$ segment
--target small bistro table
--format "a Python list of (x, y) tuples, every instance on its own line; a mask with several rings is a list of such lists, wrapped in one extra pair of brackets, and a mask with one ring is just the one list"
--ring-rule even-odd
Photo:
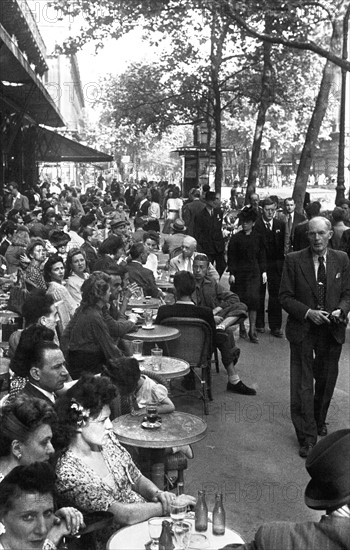
[(118, 417), (113, 420), (113, 429), (120, 442), (133, 446), (154, 449), (160, 449), (188, 445), (199, 441), (205, 437), (207, 429), (207, 423), (200, 418), (191, 414), (178, 411), (171, 413), (162, 415), (162, 423), (160, 428), (155, 430), (147, 430), (142, 427), (142, 417), (129, 414)]
[(166, 381), (185, 376), (187, 374), (190, 372), (190, 367), (189, 363), (181, 359), (171, 357), (163, 356), (162, 359), (162, 365), (161, 370), (154, 371), (152, 368), (152, 356), (145, 356), (141, 365), (144, 370), (154, 373), (158, 376), (163, 377)]
[(154, 298), (150, 297), (151, 298), (141, 298), (133, 299), (131, 298), (128, 303), (128, 309), (132, 309), (136, 308), (143, 309), (158, 309), (160, 305), (160, 301), (158, 298)]
[[(150, 538), (148, 527), (148, 521), (122, 528), (111, 537), (107, 543), (106, 550), (144, 550), (146, 545)], [(229, 544), (244, 544), (242, 537), (235, 531), (227, 527), (224, 535), (216, 536), (212, 534), (212, 524), (209, 519), (208, 530), (203, 533), (196, 533), (194, 526), (194, 521), (191, 517), (191, 514), (188, 514), (189, 518), (184, 518), (192, 523), (192, 527), (191, 538), (196, 536), (200, 539), (203, 539), (203, 543), (199, 547), (198, 542), (194, 545), (189, 544), (189, 550), (193, 548), (198, 548), (210, 550), (218, 550)], [(164, 518), (171, 522), (171, 518)]]

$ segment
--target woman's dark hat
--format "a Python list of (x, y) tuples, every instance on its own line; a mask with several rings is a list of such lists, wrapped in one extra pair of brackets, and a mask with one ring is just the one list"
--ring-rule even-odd
[(251, 207), (245, 207), (247, 208), (243, 208), (241, 212), (239, 214), (240, 223), (244, 222), (248, 222), (250, 221), (255, 222), (257, 219), (257, 212)]
[(306, 462), (306, 468), (311, 478), (305, 490), (305, 502), (308, 507), (318, 510), (326, 510), (338, 508), (350, 502), (350, 467), (349, 463), (350, 453), (350, 429), (344, 429), (335, 432), (327, 436), (314, 447), (308, 456)]

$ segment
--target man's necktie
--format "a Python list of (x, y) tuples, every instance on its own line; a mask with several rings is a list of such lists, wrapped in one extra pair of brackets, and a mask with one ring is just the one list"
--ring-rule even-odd
[(324, 258), (325, 257), (321, 256), (317, 258), (319, 263), (317, 274), (318, 301), (318, 306), (321, 310), (325, 308), (326, 284), (326, 272), (324, 262)]
[(271, 228), (270, 223), (266, 223), (266, 229), (269, 231), (271, 231)]
[(291, 235), (292, 227), (292, 218), (291, 214), (289, 214), (288, 221), (288, 229), (289, 235)]

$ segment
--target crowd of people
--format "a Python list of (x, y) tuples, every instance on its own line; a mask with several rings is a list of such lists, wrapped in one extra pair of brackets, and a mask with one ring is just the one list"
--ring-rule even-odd
[[(282, 307), (288, 314), (286, 335), (290, 343), (291, 395), (291, 415), (299, 446), (299, 454), (310, 462), (318, 453), (317, 436), (327, 436), (327, 412), (337, 379), (339, 362), (350, 305), (350, 202), (346, 200), (328, 216), (320, 215), (320, 203), (307, 204), (304, 215), (296, 212), (293, 198), (286, 198), (281, 209), (277, 196), (261, 199), (253, 192), (246, 206), (235, 196), (231, 213), (226, 219), (218, 196), (207, 187), (191, 190), (188, 201), (182, 200), (179, 187), (154, 182), (125, 186), (115, 181), (104, 192), (96, 186), (83, 194), (71, 187), (46, 184), (22, 196), (15, 181), (9, 184), (2, 205), (0, 285), (7, 291), (16, 288), (23, 300), (15, 303), (24, 321), (24, 328), (13, 333), (9, 340), (11, 384), (1, 403), (0, 443), (0, 519), (7, 530), (0, 537), (0, 549), (17, 550), (23, 547), (54, 550), (65, 536), (75, 534), (85, 526), (82, 513), (110, 511), (114, 521), (95, 537), (96, 548), (104, 548), (110, 534), (122, 526), (142, 522), (153, 516), (167, 515), (175, 494), (160, 489), (146, 477), (113, 433), (111, 420), (121, 412), (121, 400), (128, 398), (137, 414), (144, 414), (144, 405), (148, 397), (157, 402), (162, 415), (175, 410), (166, 388), (141, 374), (126, 335), (137, 331), (135, 315), (127, 310), (130, 298), (148, 296), (160, 299), (156, 324), (170, 317), (200, 318), (208, 323), (212, 336), (212, 349), (218, 349), (227, 374), (227, 392), (256, 396), (256, 389), (243, 383), (236, 367), (240, 356), (236, 335), (259, 345), (259, 334), (269, 330), (273, 337), (282, 338)], [(156, 284), (161, 274), (157, 252), (167, 255), (166, 267), (174, 283), (174, 294), (164, 293)], [(342, 511), (349, 518), (350, 487), (341, 503)], [(182, 383), (190, 391), (197, 384), (192, 371)], [(181, 495), (182, 503), (193, 506), (195, 499), (189, 495)], [(338, 510), (341, 501), (336, 500), (322, 509)], [(229, 289), (220, 279), (227, 270)], [(55, 513), (53, 495), (58, 495), (59, 508)], [(14, 518), (19, 517), (24, 518), (15, 529)], [(180, 452), (191, 454), (191, 450), (180, 447)], [(222, 225), (229, 229), (227, 239)]]

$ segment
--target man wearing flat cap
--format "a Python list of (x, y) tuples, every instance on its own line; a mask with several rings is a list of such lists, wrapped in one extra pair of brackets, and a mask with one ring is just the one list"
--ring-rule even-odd
[(329, 435), (322, 440), (312, 449), (306, 461), (306, 468), (311, 478), (305, 490), (304, 499), (307, 506), (315, 510), (326, 510), (326, 515), (322, 516), (320, 522), (306, 522), (302, 523), (286, 522), (278, 522), (262, 525), (255, 534), (254, 541), (243, 545), (226, 545), (224, 550), (349, 550), (350, 546), (350, 468), (349, 464), (350, 450), (350, 429), (343, 429)]

